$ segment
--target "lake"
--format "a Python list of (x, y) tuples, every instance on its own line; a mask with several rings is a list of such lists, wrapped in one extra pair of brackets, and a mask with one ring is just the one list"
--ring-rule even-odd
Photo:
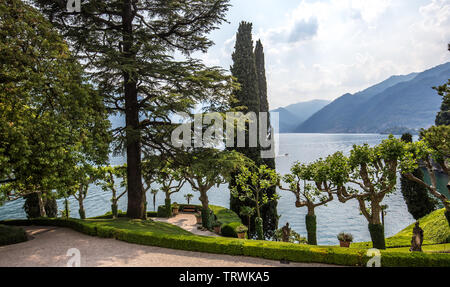
[[(326, 156), (338, 151), (348, 154), (354, 144), (364, 144), (375, 145), (381, 142), (388, 135), (370, 134), (279, 134), (279, 154), (283, 155), (276, 158), (277, 171), (281, 174), (286, 174), (294, 162), (299, 161), (307, 163)], [(318, 244), (331, 245), (339, 244), (336, 235), (341, 232), (353, 233), (354, 241), (371, 241), (366, 219), (360, 214), (356, 199), (343, 204), (336, 199), (325, 206), (316, 208)], [(400, 185), (398, 179), (397, 189), (394, 193), (386, 197), (383, 203), (389, 206), (385, 220), (385, 232), (387, 237), (393, 235), (415, 221), (409, 213), (400, 191)], [(281, 197), (278, 203), (278, 212), (281, 216), (279, 227), (288, 222), (295, 231), (306, 237), (305, 217), (307, 208), (295, 208), (295, 196), (289, 191), (279, 191)], [(85, 201), (86, 216), (91, 217), (101, 215), (110, 211), (110, 193), (102, 191), (99, 187), (92, 185)], [(26, 218), (23, 208), (23, 199), (12, 202), (7, 202), (0, 209), (0, 219)], [(226, 184), (219, 187), (214, 187), (209, 193), (210, 204), (229, 207), (230, 195)], [(172, 202), (185, 203), (184, 195), (188, 193), (195, 194), (192, 204), (200, 204), (198, 198), (199, 194), (191, 190), (189, 184), (185, 184), (181, 192), (172, 196)], [(70, 201), (71, 217), (78, 217), (78, 204), (75, 199), (71, 197)], [(156, 206), (164, 204), (164, 194), (160, 191), (156, 198)], [(127, 203), (126, 196), (119, 201), (119, 209), (126, 211)], [(123, 156), (110, 159), (113, 165), (125, 163)], [(147, 193), (148, 207), (149, 211), (153, 210), (152, 196)], [(63, 210), (63, 200), (58, 200), (58, 208)], [(441, 182), (446, 182), (444, 178)]]

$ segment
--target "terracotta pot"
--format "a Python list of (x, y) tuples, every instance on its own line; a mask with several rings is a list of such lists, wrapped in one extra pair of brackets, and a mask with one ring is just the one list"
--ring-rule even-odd
[(197, 222), (197, 224), (201, 224), (202, 222), (202, 217), (200, 216), (196, 216)]
[(237, 233), (239, 239), (245, 239), (245, 232), (239, 232), (241, 233)]
[(340, 247), (344, 247), (349, 248), (351, 242), (347, 241), (340, 241)]
[(172, 211), (173, 215), (178, 215), (179, 211), (179, 208), (173, 208)]
[(215, 226), (214, 229), (215, 233), (220, 234), (221, 230), (221, 226)]

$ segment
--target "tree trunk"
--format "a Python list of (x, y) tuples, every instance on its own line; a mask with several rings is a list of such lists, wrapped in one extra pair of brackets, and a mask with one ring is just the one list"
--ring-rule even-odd
[(79, 199), (78, 197), (79, 207), (79, 214), (81, 219), (85, 219), (86, 218), (85, 213), (83, 201), (82, 195), (80, 195)]
[(385, 240), (384, 229), (383, 225), (379, 223), (377, 224), (369, 223), (369, 230), (371, 237), (372, 242), (373, 244), (373, 248), (380, 249), (386, 249)]
[(305, 221), (307, 232), (307, 236), (308, 244), (313, 245), (317, 245), (317, 237), (316, 233), (317, 227), (316, 217), (315, 215), (314, 206), (308, 205), (308, 213), (305, 217)]
[(41, 192), (37, 192), (38, 202), (39, 205), (40, 217), (46, 217), (47, 215), (46, 216), (45, 206), (42, 198), (42, 194)]
[(255, 220), (255, 229), (258, 241), (259, 240), (263, 240), (265, 239), (264, 236), (263, 224), (263, 220), (262, 218), (258, 216)]
[[(128, 218), (144, 218), (144, 212), (145, 194), (143, 190), (141, 178), (141, 153), (139, 123), (139, 109), (137, 95), (137, 87), (136, 80), (130, 71), (123, 71), (124, 83), (125, 102), (126, 134), (127, 170), (128, 203), (127, 214)], [(133, 46), (133, 32), (132, 21), (133, 21), (131, 0), (124, 0), (122, 19), (123, 27), (123, 57), (132, 62), (135, 61), (135, 55), (132, 50)]]
[(202, 226), (208, 229), (211, 229), (212, 227), (211, 221), (210, 219), (209, 200), (208, 201), (207, 191), (201, 190), (200, 191), (200, 195), (199, 200), (201, 201), (202, 205)]
[(111, 207), (112, 213), (112, 218), (115, 219), (118, 217), (118, 207), (117, 200), (114, 200), (113, 198)]

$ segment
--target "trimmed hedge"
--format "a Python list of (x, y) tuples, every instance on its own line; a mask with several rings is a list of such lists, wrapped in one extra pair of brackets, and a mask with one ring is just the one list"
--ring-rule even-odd
[(28, 240), (27, 235), (23, 228), (12, 226), (0, 225), (0, 246), (18, 243), (23, 242)]
[(216, 220), (222, 223), (221, 228), (221, 235), (227, 237), (232, 237), (237, 238), (237, 234), (235, 230), (238, 226), (242, 225), (242, 222), (239, 216), (233, 211), (229, 209), (219, 206), (211, 205), (208, 207), (212, 210), (216, 217)]
[[(317, 246), (269, 241), (246, 240), (218, 237), (210, 237), (191, 234), (183, 234), (182, 230), (176, 233), (164, 233), (160, 231), (166, 228), (164, 223), (152, 222), (147, 223), (156, 227), (161, 226), (158, 231), (152, 231), (151, 227), (145, 228), (145, 221), (125, 221), (124, 219), (95, 221), (74, 219), (44, 219), (20, 220), (13, 220), (2, 222), (9, 225), (45, 225), (69, 227), (86, 234), (115, 239), (132, 243), (155, 246), (174, 249), (232, 255), (241, 255), (276, 260), (284, 259), (296, 262), (310, 262), (354, 266), (364, 266), (369, 258), (365, 255), (367, 250), (363, 249), (342, 248), (333, 246)], [(434, 254), (385, 251), (381, 251), (382, 255), (381, 260), (383, 266), (450, 266), (450, 254)], [(139, 228), (135, 227), (139, 224)]]

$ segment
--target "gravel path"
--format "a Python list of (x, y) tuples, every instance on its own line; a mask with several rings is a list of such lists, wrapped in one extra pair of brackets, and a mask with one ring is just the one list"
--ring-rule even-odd
[(67, 228), (30, 226), (24, 228), (35, 238), (26, 242), (5, 246), (0, 246), (0, 267), (9, 266), (67, 266), (67, 262), (71, 257), (66, 255), (69, 248), (77, 248), (82, 256), (80, 262), (82, 267), (108, 266), (179, 267), (265, 267), (286, 266), (297, 267), (330, 266), (323, 264), (297, 263), (283, 264), (277, 261), (248, 257), (213, 254), (168, 249), (157, 247), (132, 244), (116, 240), (89, 236)]
[(208, 231), (203, 231), (198, 229), (197, 226), (197, 220), (194, 214), (190, 213), (179, 213), (179, 214), (173, 217), (169, 218), (151, 218), (151, 219), (156, 221), (165, 222), (176, 225), (190, 232), (198, 235), (213, 236), (218, 236), (216, 233)]

